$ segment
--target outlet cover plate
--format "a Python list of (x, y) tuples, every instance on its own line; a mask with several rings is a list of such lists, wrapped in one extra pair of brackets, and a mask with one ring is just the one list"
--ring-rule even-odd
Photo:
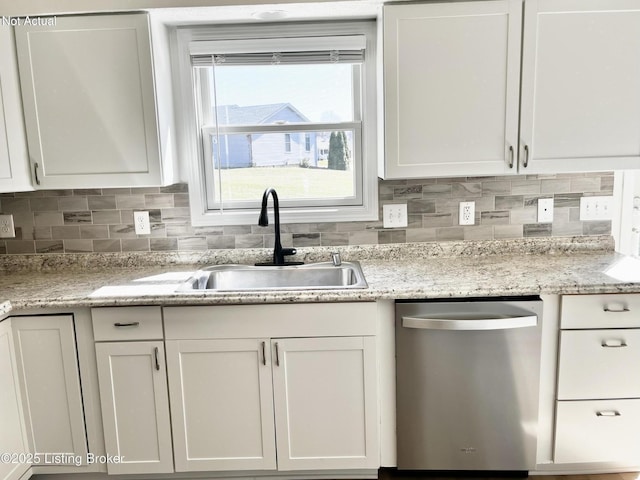
[(554, 199), (552, 198), (542, 198), (538, 200), (538, 216), (537, 214), (538, 223), (553, 223)]
[(383, 228), (400, 228), (407, 227), (408, 225), (407, 204), (385, 204), (383, 207)]
[(12, 215), (0, 215), (0, 238), (15, 238), (15, 229)]
[(468, 202), (459, 202), (459, 225), (475, 225), (475, 201), (470, 201)]
[(135, 230), (136, 234), (145, 235), (151, 234), (150, 229), (149, 211), (134, 211), (134, 220)]

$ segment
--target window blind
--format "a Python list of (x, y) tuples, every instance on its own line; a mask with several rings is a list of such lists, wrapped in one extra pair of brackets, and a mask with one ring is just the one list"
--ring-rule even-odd
[(266, 39), (211, 41), (192, 42), (189, 47), (192, 66), (204, 67), (214, 65), (266, 65), (324, 63), (363, 63), (366, 40), (364, 35), (354, 35), (352, 36), (324, 37), (305, 37)]

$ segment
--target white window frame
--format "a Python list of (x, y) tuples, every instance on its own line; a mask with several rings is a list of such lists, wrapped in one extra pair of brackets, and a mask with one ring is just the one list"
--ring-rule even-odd
[[(335, 204), (340, 202), (327, 201), (313, 207), (291, 206), (281, 201), (281, 222), (286, 223), (310, 223), (378, 220), (377, 162), (378, 142), (377, 109), (377, 46), (375, 21), (364, 21), (322, 22), (294, 22), (282, 24), (240, 26), (236, 25), (216, 25), (176, 27), (172, 32), (172, 59), (176, 96), (176, 111), (178, 139), (178, 151), (187, 168), (192, 224), (196, 226), (229, 225), (250, 225), (257, 222), (260, 198), (256, 199), (256, 208), (210, 210), (209, 205), (206, 168), (203, 133), (197, 124), (197, 105), (201, 105), (190, 60), (190, 51), (196, 42), (227, 40), (240, 40), (248, 38), (289, 38), (364, 34), (366, 38), (365, 60), (362, 66), (362, 127), (356, 131), (354, 141), (360, 140), (360, 160), (354, 159), (356, 179), (359, 185), (356, 204)], [(308, 124), (294, 127), (301, 132), (313, 130)]]

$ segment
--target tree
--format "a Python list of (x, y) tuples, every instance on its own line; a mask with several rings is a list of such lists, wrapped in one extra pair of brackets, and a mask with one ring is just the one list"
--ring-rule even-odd
[(339, 170), (346, 170), (349, 164), (350, 152), (349, 152), (346, 140), (346, 134), (342, 131), (338, 132), (331, 132), (329, 143), (328, 164), (328, 169)]
[(351, 163), (351, 153), (349, 149), (347, 138), (345, 131), (338, 132), (342, 139), (343, 150), (344, 154), (343, 157), (342, 168), (337, 169), (343, 170), (347, 170)]
[(338, 153), (338, 138), (336, 132), (331, 132), (329, 141), (328, 164), (328, 169), (336, 169)]

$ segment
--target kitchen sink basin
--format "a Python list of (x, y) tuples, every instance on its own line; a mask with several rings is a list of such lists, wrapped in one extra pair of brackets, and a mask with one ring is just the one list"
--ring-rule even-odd
[(278, 290), (348, 289), (367, 288), (368, 286), (359, 263), (355, 262), (343, 262), (337, 266), (330, 262), (309, 264), (292, 266), (261, 266), (239, 265), (221, 265), (208, 267), (198, 271), (183, 284), (179, 287), (178, 292), (229, 291)]

